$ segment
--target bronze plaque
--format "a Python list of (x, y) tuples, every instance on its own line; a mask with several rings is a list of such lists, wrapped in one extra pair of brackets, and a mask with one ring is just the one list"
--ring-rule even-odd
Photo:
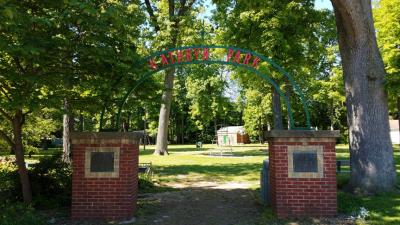
[(317, 153), (315, 152), (294, 152), (293, 155), (293, 168), (294, 172), (318, 172), (318, 164)]
[(90, 165), (90, 172), (114, 172), (114, 152), (91, 152), (90, 159), (91, 160)]

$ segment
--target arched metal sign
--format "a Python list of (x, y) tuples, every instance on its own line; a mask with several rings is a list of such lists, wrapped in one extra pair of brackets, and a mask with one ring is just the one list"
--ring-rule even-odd
[[(272, 60), (255, 52), (236, 47), (211, 45), (211, 46), (198, 45), (196, 46), (187, 46), (169, 49), (157, 52), (152, 54), (141, 61), (139, 66), (147, 67), (148, 71), (139, 79), (125, 95), (122, 102), (119, 107), (117, 118), (117, 127), (119, 124), (123, 107), (131, 95), (143, 82), (154, 74), (168, 68), (186, 65), (201, 64), (211, 64), (230, 65), (244, 69), (257, 75), (267, 81), (279, 94), (287, 108), (289, 120), (289, 129), (307, 129), (311, 129), (309, 110), (303, 94), (291, 75), (280, 66)], [(278, 84), (267, 74), (259, 69), (262, 64), (270, 65), (277, 73), (281, 75), (289, 81), (293, 88), (294, 92), (298, 95), (304, 110), (305, 120), (303, 123), (306, 127), (296, 127), (291, 105), (289, 99), (280, 88)]]

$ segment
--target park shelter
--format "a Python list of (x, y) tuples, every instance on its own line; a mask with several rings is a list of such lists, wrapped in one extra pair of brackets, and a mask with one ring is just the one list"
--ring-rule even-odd
[(223, 127), (218, 130), (217, 133), (217, 144), (220, 146), (227, 146), (238, 145), (242, 144), (249, 143), (249, 137), (245, 132), (245, 130), (243, 126), (226, 126), (228, 127)]
[(390, 132), (391, 140), (393, 144), (400, 144), (400, 136), (399, 125), (399, 121), (397, 120), (389, 120), (390, 128)]

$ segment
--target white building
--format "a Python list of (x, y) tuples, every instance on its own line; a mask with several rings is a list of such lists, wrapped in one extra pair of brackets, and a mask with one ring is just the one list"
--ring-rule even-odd
[(390, 133), (391, 139), (393, 144), (400, 144), (400, 136), (399, 125), (399, 121), (397, 120), (389, 120), (390, 128)]
[(246, 134), (243, 126), (230, 126), (226, 127), (223, 127), (217, 131), (217, 142), (218, 146), (229, 146), (242, 144), (249, 143), (249, 138), (247, 134)]

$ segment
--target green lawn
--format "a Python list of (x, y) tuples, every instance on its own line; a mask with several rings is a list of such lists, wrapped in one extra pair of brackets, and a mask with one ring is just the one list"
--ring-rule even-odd
[(185, 176), (188, 179), (202, 180), (219, 182), (234, 181), (246, 181), (254, 183), (254, 187), (258, 186), (260, 169), (262, 168), (262, 163), (268, 154), (259, 149), (266, 149), (266, 146), (258, 145), (252, 145), (244, 147), (233, 147), (233, 156), (219, 156), (220, 150), (211, 150), (217, 147), (214, 145), (203, 145), (203, 150), (196, 150), (194, 145), (173, 145), (169, 147), (170, 156), (153, 156), (154, 146), (147, 146), (146, 151), (141, 150), (139, 160), (140, 163), (150, 162), (154, 165), (156, 172), (155, 180), (159, 181), (161, 184), (167, 182), (179, 182), (179, 177)]
[[(169, 145), (169, 156), (153, 156), (154, 146), (146, 146), (146, 150), (140, 149), (139, 162), (152, 162), (155, 168), (155, 175), (154, 180), (160, 185), (171, 182), (175, 182), (179, 183), (182, 179), (195, 181), (200, 180), (219, 182), (237, 181), (236, 182), (244, 181), (252, 183), (251, 188), (255, 189), (259, 189), (259, 177), (262, 166), (262, 161), (267, 157), (267, 152), (261, 150), (268, 148), (265, 145), (253, 144), (233, 148), (233, 156), (227, 157), (210, 156), (209, 152), (217, 146), (213, 145), (204, 145), (202, 150), (197, 150), (194, 145)], [(349, 215), (356, 214), (362, 206), (369, 211), (368, 224), (400, 224), (400, 192), (384, 194), (378, 196), (364, 197), (353, 196), (340, 191), (338, 192), (339, 207), (339, 212)], [(348, 145), (337, 145), (337, 159), (349, 159)], [(398, 173), (400, 176), (400, 160), (399, 145), (395, 146), (395, 157)], [(341, 188), (347, 181), (350, 174), (342, 174), (338, 176), (338, 184)], [(267, 220), (277, 221), (271, 214), (271, 209), (266, 209)], [(357, 222), (362, 223), (363, 219)]]

